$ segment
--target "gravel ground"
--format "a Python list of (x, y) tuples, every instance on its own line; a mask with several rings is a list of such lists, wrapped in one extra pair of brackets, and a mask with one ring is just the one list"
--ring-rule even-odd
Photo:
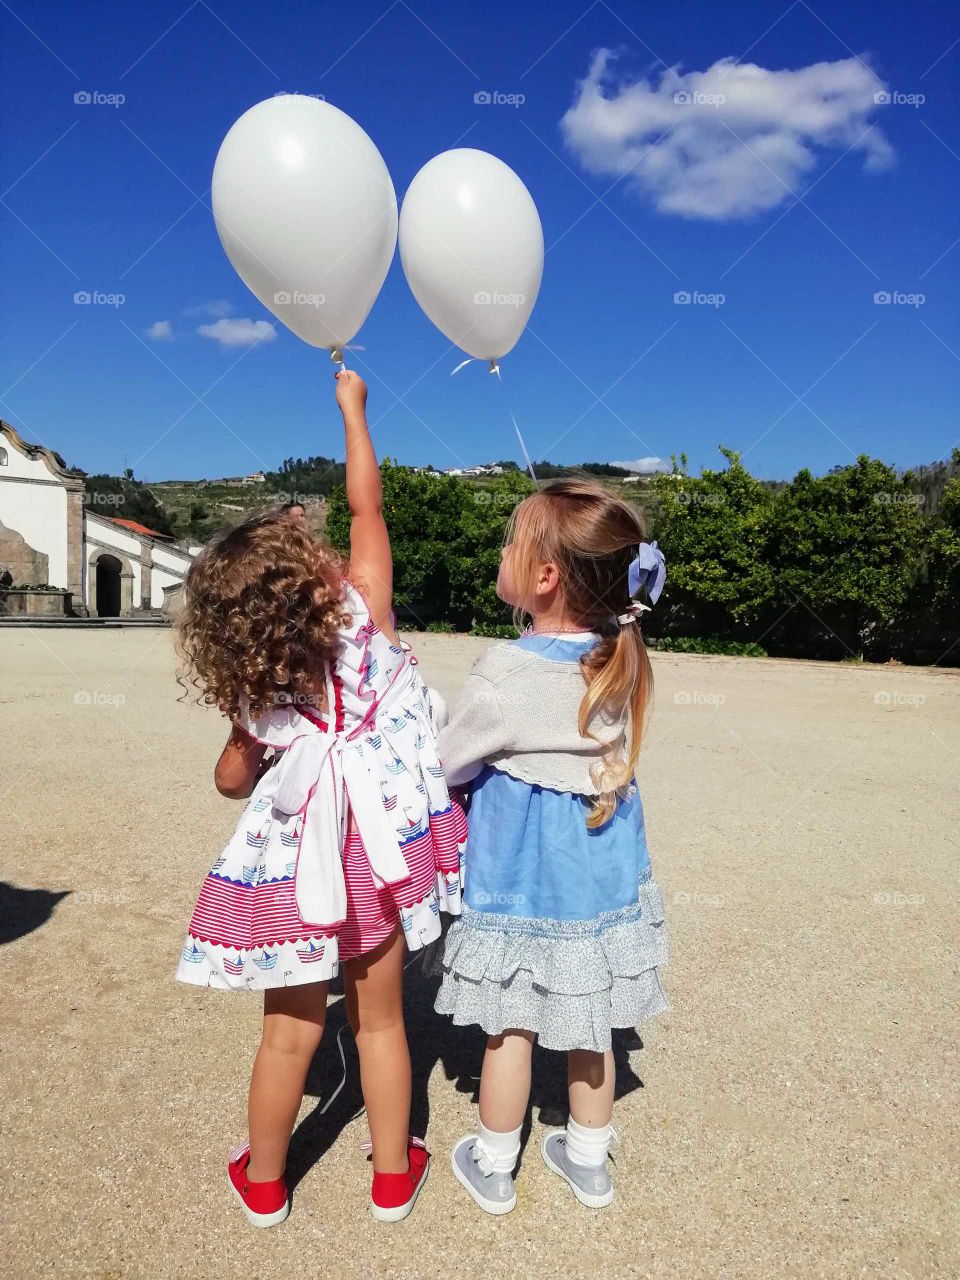
[[(350, 1081), (326, 1113), (320, 1111), (340, 1073), (333, 1033), (344, 1021), (336, 994), (292, 1148), (293, 1215), (278, 1231), (249, 1229), (225, 1191), (224, 1151), (244, 1134), (245, 1091), (260, 1018), (256, 999), (178, 987), (171, 976), (201, 878), (233, 827), (237, 807), (214, 793), (211, 770), (225, 731), (217, 714), (178, 702), (170, 633), (163, 631), (0, 631), (0, 794), (8, 833), (3, 868), (2, 1136), (2, 1274), (114, 1277), (444, 1276), (923, 1277), (960, 1275), (950, 1191), (957, 1178), (956, 862), (960, 800), (960, 675), (950, 672), (657, 655), (657, 699), (641, 776), (655, 871), (666, 893), (675, 954), (667, 977), (673, 1012), (619, 1041), (617, 1199), (608, 1211), (583, 1210), (541, 1163), (536, 1145), (542, 1126), (563, 1121), (563, 1060), (538, 1054), (530, 1136), (518, 1177), (519, 1208), (501, 1220), (484, 1216), (455, 1184), (446, 1159), (451, 1143), (473, 1125), (483, 1039), (437, 1020), (417, 965), (408, 972), (409, 1027), (415, 1063), (414, 1125), (436, 1154), (429, 1182), (411, 1219), (391, 1228), (367, 1215), (369, 1172), (358, 1146), (365, 1136), (350, 1036), (345, 1036)], [(484, 641), (430, 635), (416, 640), (426, 677), (452, 699)]]

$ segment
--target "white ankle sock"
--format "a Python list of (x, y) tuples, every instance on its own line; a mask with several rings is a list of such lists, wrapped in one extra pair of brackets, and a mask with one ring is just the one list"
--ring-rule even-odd
[(572, 1163), (584, 1167), (597, 1167), (603, 1165), (606, 1160), (613, 1132), (611, 1124), (596, 1128), (581, 1126), (571, 1116), (567, 1121), (565, 1141), (566, 1151)]
[(478, 1127), (477, 1149), (483, 1160), (484, 1171), (499, 1173), (512, 1173), (516, 1163), (520, 1148), (521, 1126), (510, 1132), (498, 1132), (490, 1130), (481, 1122)]

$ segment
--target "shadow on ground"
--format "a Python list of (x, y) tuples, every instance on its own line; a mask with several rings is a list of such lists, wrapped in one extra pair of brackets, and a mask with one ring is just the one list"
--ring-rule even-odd
[(27, 935), (47, 923), (59, 902), (68, 895), (69, 891), (54, 891), (22, 888), (0, 880), (0, 945), (7, 944)]
[[(486, 1036), (479, 1027), (457, 1027), (433, 1011), (440, 976), (424, 976), (419, 959), (405, 975), (405, 1015), (412, 1062), (411, 1134), (426, 1138), (430, 1116), (428, 1085), (437, 1063), (441, 1063), (447, 1080), (476, 1103)], [(286, 1175), (290, 1193), (314, 1164), (334, 1145), (343, 1129), (363, 1111), (358, 1055), (346, 1017), (344, 1000), (329, 1004), (323, 1041), (309, 1071), (305, 1091), (318, 1099), (318, 1106), (298, 1125), (290, 1145)], [(537, 1109), (541, 1124), (563, 1126), (567, 1117), (567, 1085), (566, 1054), (537, 1048), (534, 1052), (531, 1104), (522, 1127), (520, 1169)], [(633, 1030), (613, 1032), (617, 1100), (644, 1086), (630, 1064), (629, 1053), (643, 1047), (641, 1038)], [(332, 1103), (328, 1103), (344, 1072), (347, 1079)]]

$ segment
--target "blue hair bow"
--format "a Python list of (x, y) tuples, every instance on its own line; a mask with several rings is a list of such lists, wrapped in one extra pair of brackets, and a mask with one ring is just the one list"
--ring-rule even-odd
[(647, 543), (639, 543), (638, 554), (630, 564), (628, 572), (628, 591), (632, 599), (644, 588), (651, 603), (655, 604), (663, 589), (666, 579), (665, 558), (655, 542)]

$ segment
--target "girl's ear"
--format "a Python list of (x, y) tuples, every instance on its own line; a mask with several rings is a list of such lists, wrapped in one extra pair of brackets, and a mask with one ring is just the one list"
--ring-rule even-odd
[(552, 562), (545, 562), (539, 567), (536, 591), (538, 596), (548, 595), (554, 592), (559, 584), (559, 571), (557, 565)]

